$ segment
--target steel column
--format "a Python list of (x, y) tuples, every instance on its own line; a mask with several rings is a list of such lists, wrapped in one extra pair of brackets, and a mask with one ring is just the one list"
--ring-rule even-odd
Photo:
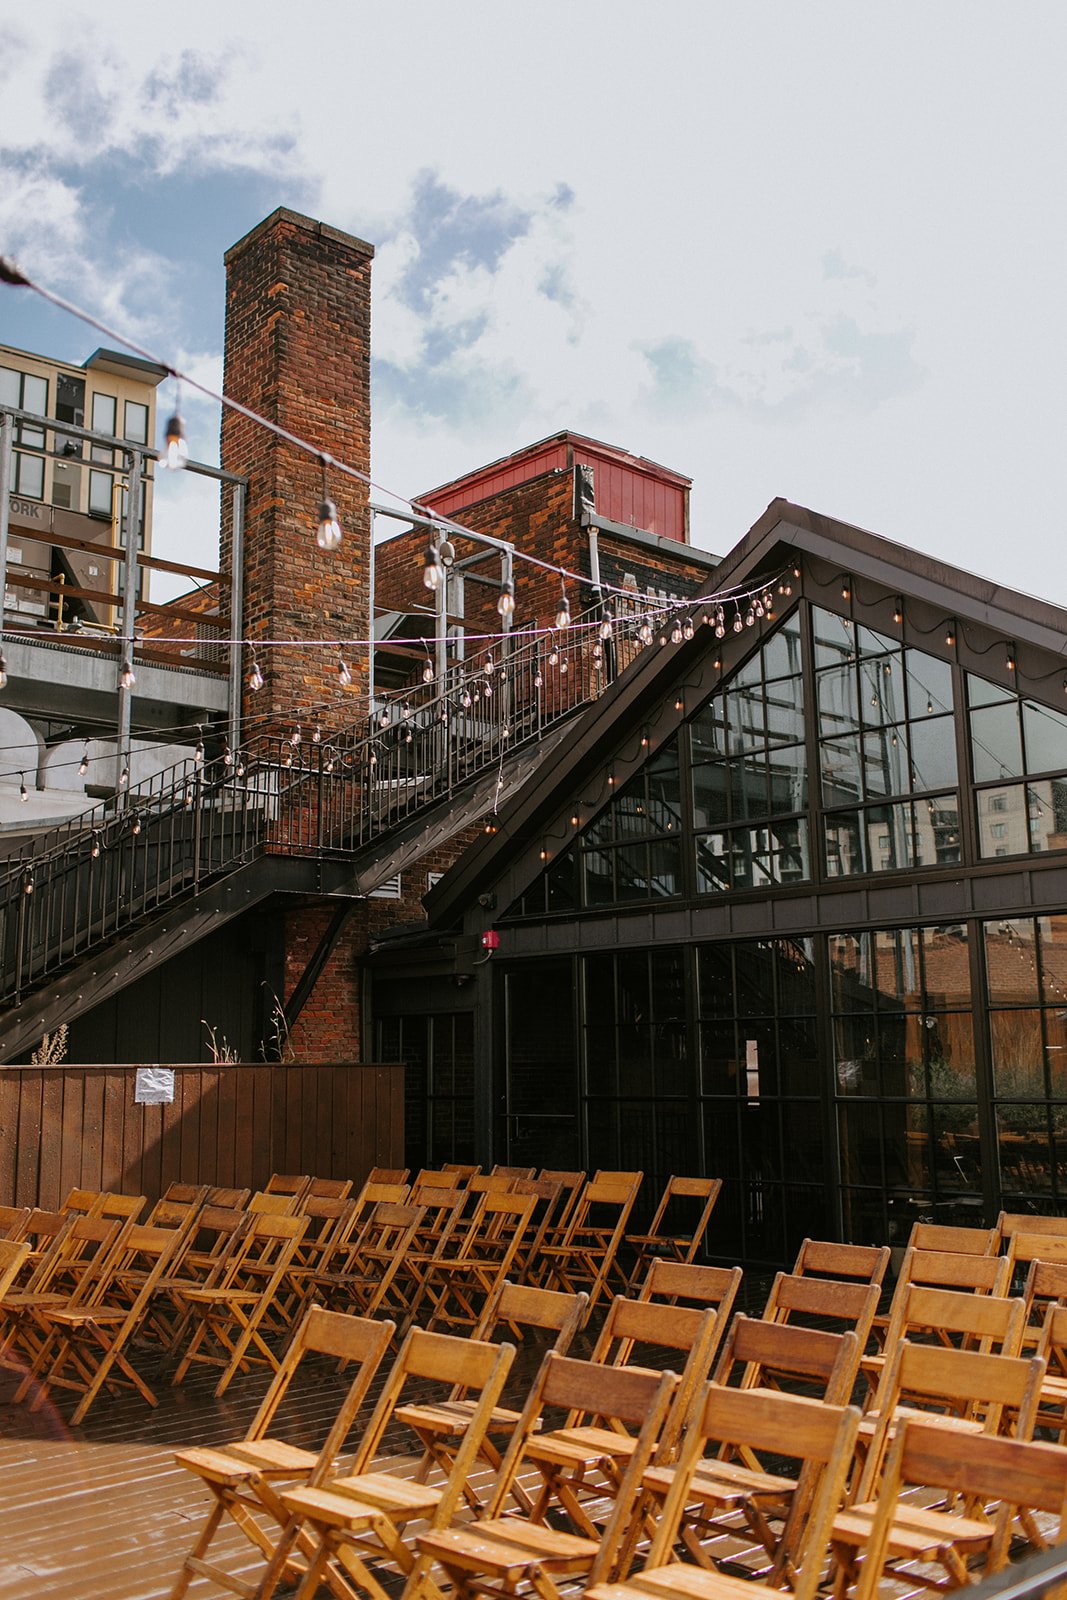
[[(142, 486), (142, 455), (137, 449), (131, 449), (127, 486), (127, 508), (124, 553), (124, 578), (121, 647), (121, 662), (133, 662), (137, 599), (138, 542)], [(132, 691), (121, 683), (122, 668), (120, 663), (118, 691), (118, 716), (115, 769), (115, 787), (120, 810), (126, 804), (121, 782), (123, 769), (128, 766), (132, 707)]]

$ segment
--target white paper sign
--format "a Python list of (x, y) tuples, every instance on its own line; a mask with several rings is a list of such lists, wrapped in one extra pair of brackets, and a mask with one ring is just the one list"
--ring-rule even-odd
[(174, 1102), (174, 1073), (172, 1069), (156, 1065), (138, 1068), (136, 1073), (135, 1092), (135, 1104), (165, 1104)]

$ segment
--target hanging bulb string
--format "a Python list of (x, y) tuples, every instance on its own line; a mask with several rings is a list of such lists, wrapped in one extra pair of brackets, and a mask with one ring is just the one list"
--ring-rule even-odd
[[(461, 524), (382, 484), (359, 468), (332, 456), (320, 446), (288, 430), (222, 391), (215, 390), (29, 276), (11, 258), (0, 255), (0, 282), (15, 287), (26, 287), (50, 304), (81, 321), (111, 340), (117, 341), (138, 356), (161, 368), (180, 385), (184, 384), (214, 402), (254, 423), (322, 464), (324, 476), (327, 464), (336, 472), (358, 481), (410, 509), (415, 516), (428, 515), (434, 529), (449, 530), (463, 537), (477, 540), (477, 536)], [(581, 584), (588, 584), (589, 579), (584, 575), (540, 558), (515, 547), (512, 554), (529, 565)], [(633, 591), (602, 581), (601, 590), (633, 600)]]

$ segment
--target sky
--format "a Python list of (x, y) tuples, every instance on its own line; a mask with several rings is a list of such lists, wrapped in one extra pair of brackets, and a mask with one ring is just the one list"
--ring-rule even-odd
[[(282, 204), (373, 242), (373, 472), (379, 482), (408, 497), (565, 427), (591, 435), (692, 475), (692, 542), (725, 553), (779, 494), (1024, 590), (1067, 604), (1063, 507), (1067, 104), (1062, 89), (1067, 10), (1059, 0), (1013, 6), (981, 0), (666, 0), (547, 0), (521, 7), (506, 0), (186, 3), (160, 11), (120, 0), (92, 7), (42, 0), (34, 7), (0, 7), (0, 249), (53, 289), (214, 387), (221, 382), (224, 249)], [(211, 567), (217, 554), (217, 497), (206, 483), (168, 474), (157, 500), (155, 553)], [(101, 342), (89, 329), (20, 290), (0, 287), (0, 341), (80, 362)], [(185, 396), (193, 455), (217, 460), (218, 415)]]

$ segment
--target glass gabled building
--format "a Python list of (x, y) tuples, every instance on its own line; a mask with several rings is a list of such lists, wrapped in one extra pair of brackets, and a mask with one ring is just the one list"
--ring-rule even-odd
[[(694, 638), (649, 647), (534, 771), (517, 797), (428, 897), (430, 928), (372, 958), (372, 1054), (407, 1061), (411, 1160), (479, 1159), (564, 1168), (643, 1168), (653, 1188), (674, 1171), (725, 1179), (712, 1237), (716, 1253), (771, 1262), (788, 1260), (805, 1234), (901, 1244), (916, 1217), (991, 1222), (999, 1209), (1061, 1211), (1067, 1200), (1067, 612), (778, 500), (715, 572), (716, 592), (772, 590), (771, 612), (746, 625), (747, 607), (697, 608)], [(490, 958), (479, 941), (490, 927), (500, 938)]]

